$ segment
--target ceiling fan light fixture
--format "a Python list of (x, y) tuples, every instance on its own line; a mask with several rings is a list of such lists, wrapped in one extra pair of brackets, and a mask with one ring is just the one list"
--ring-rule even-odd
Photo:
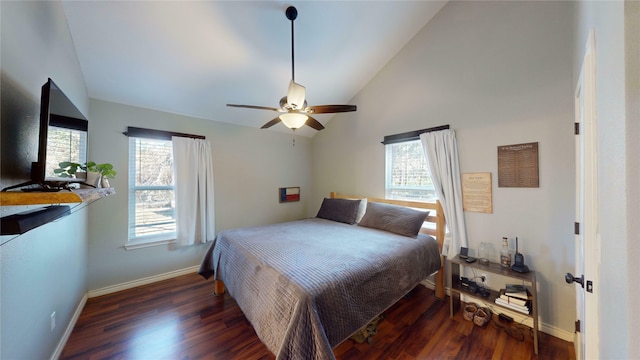
[(292, 108), (298, 110), (304, 106), (306, 93), (306, 88), (303, 86), (291, 80), (288, 89), (287, 100), (287, 104)]
[(279, 117), (285, 126), (289, 128), (294, 130), (299, 128), (306, 124), (307, 119), (308, 121), (308, 116), (302, 113), (292, 112), (293, 113), (288, 113), (280, 115)]

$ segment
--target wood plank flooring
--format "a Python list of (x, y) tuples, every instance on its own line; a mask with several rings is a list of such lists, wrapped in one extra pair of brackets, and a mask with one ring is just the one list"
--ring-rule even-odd
[[(195, 273), (99, 297), (89, 299), (61, 355), (61, 359), (219, 359), (223, 360), (274, 359), (274, 355), (262, 344), (234, 300), (227, 294), (218, 297), (212, 296), (213, 282), (205, 280)], [(524, 327), (515, 334), (524, 334), (526, 339), (521, 341), (508, 334), (497, 319), (481, 328), (457, 315), (452, 320), (449, 316), (448, 302), (435, 299), (432, 291), (419, 285), (413, 292), (386, 311), (371, 344), (365, 343), (359, 344), (349, 338), (333, 350), (338, 360), (362, 359), (395, 359), (400, 360), (425, 359), (575, 359), (573, 344), (540, 332), (539, 355), (534, 355), (529, 328)]]

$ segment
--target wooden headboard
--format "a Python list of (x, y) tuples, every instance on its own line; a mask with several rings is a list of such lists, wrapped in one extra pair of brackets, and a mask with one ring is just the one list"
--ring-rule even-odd
[[(441, 205), (439, 201), (433, 202), (421, 202), (401, 200), (396, 200), (347, 195), (339, 194), (335, 192), (330, 192), (330, 198), (357, 199), (362, 199), (366, 198), (368, 202), (375, 202), (391, 204), (407, 207), (429, 210), (429, 215), (426, 217), (425, 222), (420, 232), (431, 235), (437, 240), (441, 254), (444, 242), (445, 228), (445, 217)], [(445, 280), (444, 259), (441, 255), (441, 268), (435, 275), (435, 296), (440, 299), (444, 299), (445, 295)]]

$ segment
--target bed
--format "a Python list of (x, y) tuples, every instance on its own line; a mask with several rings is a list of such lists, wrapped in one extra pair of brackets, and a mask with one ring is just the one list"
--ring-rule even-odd
[(348, 196), (331, 193), (331, 197), (324, 200), (317, 217), (273, 225), (227, 230), (220, 233), (209, 248), (201, 264), (199, 272), (203, 277), (215, 279), (215, 293), (226, 291), (234, 298), (264, 344), (279, 359), (334, 359), (333, 348), (364, 326), (400, 299), (426, 278), (435, 273), (436, 297), (444, 298), (444, 271), (441, 253), (444, 231), (444, 216), (439, 203), (424, 203)]

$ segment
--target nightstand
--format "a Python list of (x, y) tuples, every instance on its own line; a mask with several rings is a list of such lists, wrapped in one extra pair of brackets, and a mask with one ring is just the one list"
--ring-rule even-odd
[(460, 266), (468, 267), (480, 272), (499, 275), (520, 282), (528, 283), (527, 288), (531, 293), (531, 314), (517, 313), (533, 319), (533, 342), (535, 354), (538, 354), (538, 321), (536, 273), (532, 270), (526, 273), (519, 273), (508, 268), (504, 268), (498, 263), (491, 262), (487, 265), (483, 265), (478, 262), (468, 263), (463, 259), (456, 258), (446, 259), (450, 266), (450, 316), (453, 317), (455, 313), (459, 310), (461, 302), (461, 294), (474, 299), (481, 303), (485, 302), (497, 308), (514, 311), (495, 303), (495, 299), (500, 296), (498, 291), (490, 290), (489, 297), (483, 297), (479, 294), (468, 291), (462, 287), (460, 279)]

